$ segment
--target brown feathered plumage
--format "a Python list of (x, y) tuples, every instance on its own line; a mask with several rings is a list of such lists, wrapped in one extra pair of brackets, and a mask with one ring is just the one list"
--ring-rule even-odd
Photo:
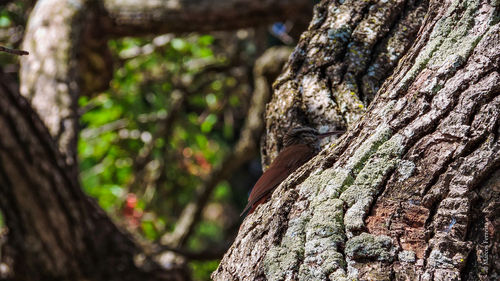
[(285, 148), (277, 157), (255, 184), (249, 196), (247, 205), (242, 213), (242, 215), (250, 208), (249, 214), (253, 212), (258, 205), (264, 202), (268, 199), (275, 188), (292, 173), (315, 155), (315, 153), (308, 145), (302, 144), (297, 144)]
[(249, 196), (247, 205), (241, 215), (250, 209), (249, 214), (253, 212), (257, 206), (264, 202), (271, 196), (272, 192), (280, 183), (301, 166), (311, 159), (319, 150), (319, 138), (325, 137), (330, 135), (342, 133), (344, 131), (336, 131), (323, 134), (319, 134), (315, 129), (307, 127), (296, 127), (287, 132), (283, 140), (285, 147), (259, 179), (254, 186)]

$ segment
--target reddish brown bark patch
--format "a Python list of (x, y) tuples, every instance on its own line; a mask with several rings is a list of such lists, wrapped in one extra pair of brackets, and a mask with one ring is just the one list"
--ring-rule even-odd
[(425, 224), (430, 214), (429, 210), (422, 206), (418, 205), (419, 201), (415, 200), (411, 200), (401, 203), (401, 207), (398, 202), (387, 200), (380, 200), (374, 207), (372, 213), (366, 220), (368, 232), (377, 235), (387, 235), (391, 237), (396, 238), (402, 250), (412, 251), (416, 254), (417, 258), (423, 258), (427, 245), (426, 239)]

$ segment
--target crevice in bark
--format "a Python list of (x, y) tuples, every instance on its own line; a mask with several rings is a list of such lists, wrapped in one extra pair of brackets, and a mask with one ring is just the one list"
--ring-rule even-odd
[(484, 133), (477, 137), (466, 144), (465, 144), (464, 148), (461, 153), (456, 156), (453, 157), (457, 159), (461, 157), (465, 158), (469, 156), (478, 150), (486, 143), (489, 133), (490, 132), (482, 132)]
[[(376, 4), (372, 1), (367, 2), (358, 5), (364, 5), (359, 13), (362, 17), (356, 17), (354, 21), (347, 23), (346, 27), (350, 31), (349, 34), (344, 34), (347, 38), (345, 44), (341, 45), (340, 51), (335, 49), (333, 55), (334, 59), (326, 63), (319, 65), (320, 72), (325, 74), (328, 78), (330, 88), (343, 83), (349, 67), (347, 55), (348, 56), (349, 47), (353, 42), (352, 36), (358, 25), (365, 20), (370, 16), (369, 11), (371, 6)], [(340, 67), (338, 72), (331, 72), (327, 69), (332, 66), (338, 66)], [(315, 32), (319, 33), (328, 34), (328, 29), (319, 29)], [(333, 83), (332, 76), (338, 76), (339, 80)], [(332, 52), (324, 54), (330, 56), (332, 56)], [(337, 100), (333, 99), (333, 102), (337, 104)], [(321, 48), (322, 46), (318, 44), (317, 48)], [(333, 94), (332, 97), (336, 97)], [(304, 75), (308, 73), (303, 73)]]
[[(500, 84), (496, 89), (492, 89), (493, 91), (490, 96), (488, 96), (485, 98), (478, 99), (473, 105), (472, 111), (474, 111), (470, 114), (470, 118), (465, 122), (465, 125), (467, 125), (471, 127), (475, 117), (477, 116), (483, 106), (490, 103), (494, 99), (500, 94)], [(494, 74), (498, 72), (498, 69), (492, 69), (490, 70), (485, 72), (480, 75), (477, 81), (481, 81), (484, 78)]]
[(476, 245), (471, 251), (467, 259), (466, 266), (462, 269), (461, 276), (462, 280), (471, 280), (469, 275), (477, 275), (477, 268), (478, 268), (476, 251), (478, 247), (482, 245), (485, 241), (484, 233), (486, 220), (485, 215), (482, 210), (483, 210), (485, 201), (482, 197), (476, 193), (478, 192), (474, 190), (472, 191), (476, 197), (475, 201), (470, 203), (473, 207), (470, 211), (470, 222), (471, 222), (468, 226), (466, 235), (464, 241), (472, 241)]
[[(364, 54), (368, 54), (368, 58), (363, 64), (362, 69), (359, 69), (359, 71), (354, 71), (354, 81), (356, 82), (358, 93), (358, 98), (362, 101), (366, 100), (363, 92), (362, 79), (367, 72), (369, 68), (380, 53), (380, 49), (387, 44), (386, 40), (390, 37), (394, 35), (393, 32), (398, 23), (406, 16), (406, 9), (400, 6), (406, 6), (408, 4), (406, 0), (405, 2), (399, 5), (389, 4), (387, 5), (391, 5), (391, 11), (388, 12), (390, 18), (385, 22), (378, 26), (380, 29), (378, 33), (374, 42), (369, 45), (365, 42), (362, 41), (358, 42), (361, 46), (357, 51), (362, 50)], [(363, 21), (368, 19), (372, 15), (368, 12), (366, 16)], [(377, 20), (382, 20), (386, 18), (386, 17), (377, 18)], [(365, 102), (365, 106), (368, 106), (369, 104)]]
[[(466, 143), (465, 148), (457, 155), (454, 153), (447, 159), (441, 167), (441, 169), (437, 170), (431, 180), (423, 189), (423, 195), (427, 194), (431, 188), (431, 187), (435, 185), (439, 179), (439, 177), (443, 175), (448, 167), (452, 165), (452, 163), (461, 157), (465, 157), (471, 154), (484, 144), (481, 140), (485, 140), (486, 134), (488, 132), (484, 132), (482, 136), (479, 136), (476, 140)], [(458, 105), (458, 99), (453, 99), (457, 101), (450, 107), (453, 107), (446, 111), (442, 117), (436, 120), (445, 120), (448, 116), (454, 112), (454, 110)], [(427, 136), (430, 136), (438, 132), (438, 127), (442, 123), (436, 122), (434, 128), (432, 129), (432, 133), (428, 133)], [(487, 103), (491, 102), (496, 96), (492, 95), (492, 97), (486, 97)], [(483, 77), (487, 77), (486, 73), (485, 75), (481, 75), (479, 79), (475, 82), (481, 81)], [(471, 114), (471, 118), (474, 119), (475, 114)], [(481, 106), (476, 103), (479, 109), (480, 110)], [(484, 102), (484, 98), (479, 100), (480, 104), (482, 99)], [(471, 91), (473, 89), (467, 88)]]
[(476, 281), (477, 279), (473, 278), (478, 275), (477, 266), (478, 268), (476, 250), (474, 247), (470, 252), (466, 259), (467, 259), (466, 265), (465, 266), (462, 270), (461, 272), (461, 276), (460, 280), (465, 281)]
[[(410, 43), (414, 40), (417, 35), (418, 30), (421, 26), (423, 20), (419, 20), (415, 23), (410, 20), (412, 13), (422, 12), (423, 13), (427, 12), (428, 4), (428, 0), (419, 0), (415, 1), (411, 0), (405, 3), (403, 11), (396, 15), (395, 20), (392, 21), (387, 33), (383, 36), (374, 44), (372, 49), (373, 51), (365, 67), (358, 80), (358, 84), (360, 87), (360, 95), (364, 96), (368, 93), (364, 93), (364, 80), (370, 78), (370, 69), (377, 69), (372, 71), (377, 73), (372, 76), (377, 79), (374, 81), (369, 81), (378, 83), (375, 88), (379, 89), (384, 79), (392, 74), (398, 61), (407, 53), (411, 46)], [(383, 57), (390, 56), (387, 49), (390, 45), (390, 40), (396, 40), (400, 36), (401, 36), (399, 44), (404, 46), (402, 52), (398, 54), (398, 58), (394, 62)], [(368, 107), (374, 97), (359, 97), (365, 104)], [(385, 62), (385, 64), (381, 64), (380, 62)], [(401, 25), (399, 29), (397, 28)], [(376, 92), (371, 94), (376, 94)]]
[[(377, 191), (369, 207), (367, 212), (365, 214), (363, 219), (365, 222), (367, 217), (374, 213), (374, 209), (380, 198), (380, 195), (383, 194), (386, 189), (387, 185), (389, 181), (393, 176), (397, 168), (396, 166), (390, 171), (389, 171), (380, 184), (378, 188), (377, 186)], [(367, 227), (365, 224), (365, 228), (364, 231), (367, 231)]]
[[(398, 67), (393, 71), (401, 74), (394, 80), (398, 80), (397, 83), (403, 85), (396, 90), (395, 98), (400, 98), (408, 91), (408, 86), (412, 84), (417, 76), (417, 73), (413, 73), (408, 79), (407, 74), (417, 67), (419, 72), (425, 68), (429, 60), (442, 44), (445, 39), (441, 39), (438, 44), (432, 44), (433, 49), (428, 51), (425, 47), (431, 46), (431, 41), (434, 32), (425, 32), (421, 29), (417, 37), (417, 43), (413, 44), (412, 48), (408, 51), (410, 54), (404, 61), (400, 62)], [(428, 26), (428, 30), (435, 31), (435, 26), (443, 19), (443, 15), (436, 19), (440, 11), (431, 4), (428, 9), (429, 13), (426, 14), (426, 18), (421, 26), (427, 26), (425, 20), (432, 21)], [(423, 53), (423, 51), (427, 51), (427, 57), (421, 61), (417, 61)], [(449, 29), (447, 34), (440, 34), (440, 38), (446, 38), (450, 31)], [(437, 2), (431, 2), (437, 6)], [(423, 38), (418, 38), (420, 37), (423, 32)], [(441, 8), (447, 9), (443, 5)], [(427, 45), (419, 45), (425, 43)]]
[[(468, 193), (471, 194), (478, 184), (485, 179), (490, 174), (498, 169), (500, 162), (500, 158), (497, 153), (497, 158), (491, 159), (488, 157), (481, 161), (486, 161), (487, 165), (481, 169), (473, 173), (473, 177), (467, 185)], [(474, 159), (475, 155), (470, 154), (470, 156), (457, 156), (456, 161), (450, 165), (450, 167), (443, 177), (456, 177), (461, 174), (462, 167), (468, 165), (468, 159)], [(432, 222), (436, 222), (435, 216), (441, 207), (440, 204), (446, 199), (450, 197), (449, 194), (450, 189), (446, 185), (441, 185), (440, 189), (446, 188), (441, 191), (441, 199), (435, 201), (431, 210), (433, 215), (429, 216)], [(431, 241), (435, 238), (439, 240), (442, 237), (436, 237), (437, 234), (443, 231), (436, 231), (435, 226), (431, 228), (429, 224), (427, 228), (432, 230), (432, 234), (427, 241)], [(469, 224), (464, 235), (464, 241), (470, 241), (470, 230), (475, 224), (473, 219), (473, 225)], [(476, 153), (481, 152), (480, 147), (485, 147), (492, 144), (491, 141), (485, 141), (478, 149), (474, 151)], [(472, 196), (472, 200), (469, 204), (470, 206), (481, 205), (481, 203), (474, 200), (474, 196)], [(429, 248), (428, 249), (425, 256), (427, 262), (433, 249)], [(453, 239), (463, 240), (455, 234)], [(495, 147), (490, 148), (498, 151), (498, 145)], [(471, 198), (471, 196), (466, 196), (466, 198)], [(446, 210), (446, 206), (442, 207)], [(479, 242), (474, 245), (479, 245)], [(490, 153), (494, 153), (492, 150)], [(475, 234), (471, 235), (475, 237)], [(470, 223), (471, 219), (468, 220)]]

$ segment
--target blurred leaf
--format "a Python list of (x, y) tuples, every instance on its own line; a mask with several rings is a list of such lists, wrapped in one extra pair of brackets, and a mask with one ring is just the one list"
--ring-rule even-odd
[(208, 46), (212, 44), (214, 40), (213, 36), (209, 35), (203, 35), (198, 38), (198, 43), (203, 46)]
[[(157, 240), (161, 232), (173, 230), (179, 215), (187, 204), (192, 201), (202, 180), (229, 152), (235, 141), (234, 137), (243, 125), (251, 89), (246, 80), (251, 67), (238, 67), (238, 71), (220, 72), (211, 70), (210, 65), (229, 64), (229, 56), (221, 46), (214, 46), (217, 42), (212, 35), (190, 35), (176, 38), (151, 53), (140, 54), (141, 47), (152, 45), (152, 39), (128, 38), (108, 41), (109, 46), (116, 58), (127, 52), (135, 55), (130, 59), (117, 61), (113, 79), (108, 90), (93, 97), (80, 97), (79, 105), (87, 110), (81, 118), (82, 133), (78, 145), (81, 182), (85, 191), (98, 200), (99, 204), (115, 218), (130, 226), (146, 239)], [(201, 220), (187, 244), (188, 249), (200, 250), (226, 239), (221, 222)], [(210, 273), (216, 268), (218, 261), (208, 262), (190, 262), (195, 280), (209, 280)], [(165, 127), (165, 120), (172, 113), (173, 95), (179, 91), (188, 95), (182, 109), (177, 114), (174, 122)], [(234, 197), (232, 187), (228, 182), (218, 184), (210, 200), (228, 202)], [(127, 206), (130, 193), (137, 197), (133, 207)], [(143, 159), (145, 163), (138, 163), (137, 159)], [(134, 214), (125, 213), (132, 208)]]
[(11, 24), (11, 22), (9, 18), (6, 14), (2, 13), (1, 15), (0, 13), (0, 27), (4, 28), (10, 26)]
[(217, 121), (217, 116), (214, 114), (209, 114), (202, 124), (201, 125), (201, 130), (203, 133), (207, 133), (211, 131), (214, 125)]
[(198, 147), (204, 150), (207, 146), (208, 142), (206, 137), (205, 136), (201, 134), (197, 134), (195, 137)]
[(212, 272), (216, 270), (220, 262), (220, 261), (215, 260), (213, 261), (194, 261), (190, 262), (190, 266), (192, 270), (193, 274), (193, 280), (198, 281), (212, 280), (209, 277)]
[(231, 197), (231, 188), (228, 182), (226, 181), (224, 181), (217, 185), (217, 186), (214, 191), (213, 195), (213, 199), (216, 201), (220, 201), (227, 200)]
[(175, 50), (180, 51), (184, 51), (188, 48), (188, 44), (187, 43), (185, 40), (178, 38), (176, 38), (171, 41), (172, 48), (173, 47)]
[(145, 221), (143, 220), (141, 225), (142, 229), (142, 230), (147, 238), (150, 240), (154, 240), (158, 238), (158, 234), (152, 221)]

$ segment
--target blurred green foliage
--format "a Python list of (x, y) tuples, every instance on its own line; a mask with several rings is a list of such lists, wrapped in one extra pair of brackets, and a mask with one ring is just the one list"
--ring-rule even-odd
[[(237, 137), (245, 117), (251, 90), (249, 84), (252, 66), (252, 54), (246, 53), (247, 58), (240, 58), (239, 42), (230, 37), (217, 38), (209, 35), (196, 36), (192, 35), (182, 38), (170, 38), (168, 42), (160, 46), (154, 45), (155, 50), (142, 55), (140, 51), (151, 47), (154, 40), (132, 38), (110, 41), (109, 45), (114, 54), (115, 72), (108, 91), (92, 97), (83, 97), (78, 101), (84, 112), (81, 117), (81, 131), (78, 149), (80, 160), (81, 179), (84, 190), (97, 199), (100, 205), (119, 223), (145, 239), (156, 241), (167, 232), (172, 231), (183, 208), (194, 199), (197, 188), (229, 152)], [(186, 243), (188, 249), (194, 251), (206, 249), (230, 239), (226, 232), (238, 221), (237, 210), (233, 214), (223, 211), (234, 206), (234, 191), (227, 180), (217, 186), (202, 219), (197, 225)], [(194, 280), (209, 280), (209, 275), (218, 266), (218, 260), (210, 261), (189, 261)], [(228, 43), (236, 47), (232, 52), (226, 49)]]
[[(154, 38), (125, 38), (108, 42), (112, 52), (115, 71), (108, 90), (90, 97), (82, 96), (79, 101), (81, 112), (81, 128), (78, 148), (81, 183), (86, 193), (96, 198), (99, 203), (118, 224), (144, 240), (157, 241), (164, 235), (174, 230), (179, 216), (188, 203), (194, 199), (198, 188), (214, 169), (231, 150), (237, 139), (248, 109), (252, 86), (252, 70), (257, 48), (252, 38), (252, 31), (243, 31), (237, 36), (233, 33), (217, 33), (213, 35), (190, 35), (179, 37), (164, 35)], [(228, 179), (218, 184), (208, 202), (200, 222), (195, 225), (193, 232), (182, 247), (193, 252), (206, 250), (215, 245), (223, 245), (230, 241), (239, 224), (239, 211), (246, 201), (247, 189), (252, 183), (252, 178), (238, 173), (238, 188)], [(0, 44), (10, 48), (20, 49), (27, 20), (35, 1), (11, 1), (0, 8)], [(192, 271), (193, 280), (209, 280), (210, 273), (216, 269), (219, 260), (191, 260), (187, 262)], [(19, 69), (19, 57), (0, 52), (0, 64), (4, 72), (16, 73)], [(0, 212), (0, 231), (5, 222)]]
[(207, 276), (211, 276), (210, 275), (217, 267), (219, 263), (219, 261), (211, 261), (205, 262), (193, 261), (190, 263), (190, 267), (193, 273), (192, 277), (194, 281), (195, 280), (210, 280), (209, 278), (207, 279)]

